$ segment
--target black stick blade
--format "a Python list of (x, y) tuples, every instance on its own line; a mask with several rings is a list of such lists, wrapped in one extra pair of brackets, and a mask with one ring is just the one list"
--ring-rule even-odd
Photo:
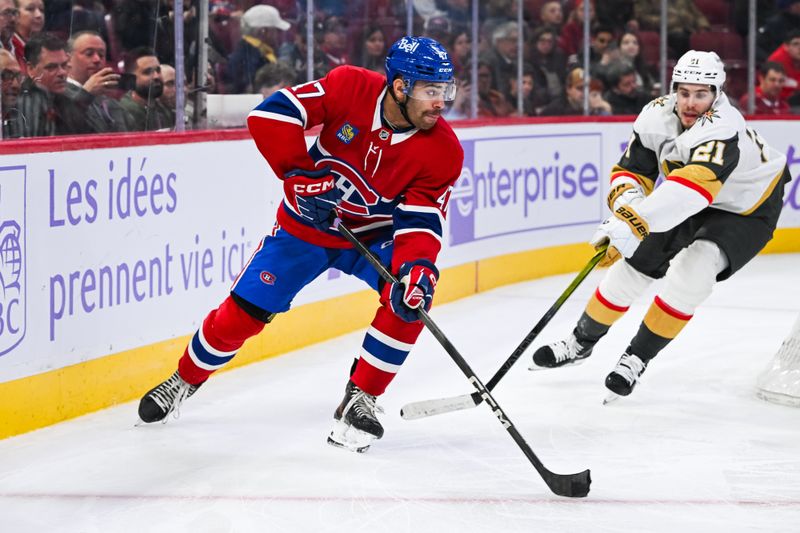
[(589, 469), (579, 473), (568, 475), (557, 474), (553, 473), (544, 479), (552, 492), (560, 496), (578, 498), (587, 496), (590, 490), (591, 478)]

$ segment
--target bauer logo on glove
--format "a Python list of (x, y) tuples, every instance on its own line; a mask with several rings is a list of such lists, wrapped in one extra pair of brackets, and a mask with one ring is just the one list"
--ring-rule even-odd
[(642, 219), (639, 216), (633, 209), (627, 206), (620, 206), (615, 212), (615, 216), (628, 224), (635, 236), (641, 240), (649, 234), (649, 229), (647, 223)]

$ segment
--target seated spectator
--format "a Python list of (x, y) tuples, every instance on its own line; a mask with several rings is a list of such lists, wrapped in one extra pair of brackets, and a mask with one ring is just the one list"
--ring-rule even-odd
[(33, 36), (26, 44), (25, 50), (28, 76), (22, 83), (20, 96), (18, 102), (18, 127), (22, 137), (59, 135), (89, 133), (90, 131), (84, 119), (86, 109), (72, 101), (65, 95), (69, 62), (66, 42), (51, 34), (40, 33)]
[(334, 68), (346, 64), (350, 64), (350, 60), (346, 53), (347, 47), (347, 35), (339, 19), (335, 17), (330, 17), (324, 24), (321, 41), (319, 47), (322, 59), (322, 74), (324, 75)]
[[(584, 6), (584, 0), (578, 0), (573, 9), (569, 14), (566, 22), (560, 31), (559, 46), (567, 56), (577, 54), (583, 47)], [(589, 5), (590, 27), (595, 24), (596, 18), (593, 0), (589, 0)]]
[[(540, 112), (540, 116), (553, 116), (582, 115), (584, 110), (583, 102), (585, 85), (583, 68), (575, 67), (568, 72), (565, 81), (564, 93), (545, 106)], [(607, 103), (600, 98), (589, 98), (589, 115), (601, 115), (608, 114), (609, 110)], [(602, 91), (602, 83), (594, 79), (590, 81), (589, 93)]]
[[(786, 81), (786, 77), (784, 69), (780, 63), (772, 62), (766, 62), (760, 67), (759, 78), (759, 84), (755, 91), (755, 114), (784, 114), (790, 112), (790, 106), (786, 98), (782, 97), (782, 91)], [(748, 94), (744, 94), (739, 101), (740, 108), (746, 113), (748, 109)]]
[[(670, 0), (667, 4), (667, 33), (668, 45), (671, 49), (674, 57), (679, 57), (689, 50), (689, 39), (692, 33), (711, 29), (707, 19), (697, 7), (692, 0)], [(661, 19), (661, 0), (634, 0), (634, 15), (640, 30), (660, 31)]]
[[(545, 93), (536, 90), (533, 68), (529, 65), (524, 67), (522, 81), (522, 90), (523, 96), (522, 100), (523, 106), (523, 116), (536, 116), (539, 110), (545, 106), (549, 101)], [(517, 104), (517, 81), (516, 77), (509, 78), (510, 84), (510, 94), (509, 102), (516, 110)]]
[(800, 0), (778, 0), (776, 3), (779, 11), (768, 18), (764, 24), (757, 30), (758, 55), (757, 59), (761, 59), (768, 56), (785, 42), (790, 32), (800, 28)]
[(44, 12), (44, 2), (41, 0), (17, 0), (17, 4), (19, 9), (19, 14), (16, 25), (17, 35), (23, 43), (27, 43), (33, 36), (42, 32), (45, 23)]
[(454, 72), (454, 77), (458, 79), (465, 79), (467, 69), (471, 60), (471, 42), (469, 33), (465, 28), (461, 27), (454, 30), (446, 41), (442, 43), (447, 49), (453, 64)]
[(560, 29), (564, 21), (564, 16), (561, 2), (557, 0), (551, 0), (543, 3), (540, 8), (539, 17), (541, 25), (550, 27), (557, 33)]
[(385, 36), (383, 30), (378, 26), (370, 26), (364, 33), (364, 37), (360, 45), (361, 55), (361, 59), (359, 65), (369, 70), (383, 74), (385, 73), (385, 62), (387, 49)]
[(293, 40), (282, 43), (279, 48), (278, 53), (278, 62), (283, 63), (289, 66), (296, 72), (300, 79), (305, 79), (307, 70), (306, 66), (307, 62), (307, 55), (306, 32), (302, 22), (295, 30)]
[(609, 83), (611, 90), (606, 93), (605, 98), (611, 106), (614, 115), (634, 115), (639, 114), (644, 106), (651, 101), (651, 97), (647, 94), (637, 85), (636, 76), (636, 72), (633, 66), (629, 63), (620, 61), (612, 66), (609, 70), (608, 77)]
[(786, 81), (782, 93), (783, 98), (791, 99), (793, 94), (800, 90), (800, 29), (794, 29), (788, 33), (783, 44), (769, 56), (768, 61), (780, 63), (783, 67), (786, 75)]
[(24, 42), (16, 33), (16, 27), (19, 15), (19, 11), (14, 0), (0, 0), (0, 48), (9, 51), (15, 58), (24, 76), (26, 66), (24, 52), (25, 47)]
[(2, 139), (17, 138), (21, 136), (17, 119), (18, 111), (17, 104), (21, 89), (22, 72), (16, 59), (8, 50), (0, 50), (0, 76), (2, 81), (1, 90), (2, 98), (0, 101), (2, 108)]
[(276, 8), (268, 5), (259, 4), (252, 7), (245, 12), (241, 20), (241, 31), (242, 37), (228, 60), (226, 71), (226, 79), (233, 93), (254, 93), (253, 83), (256, 71), (265, 64), (277, 62), (276, 49), (279, 43), (279, 33), (290, 29), (290, 23), (282, 19)]
[(510, 78), (516, 77), (517, 72), (518, 42), (518, 24), (513, 21), (499, 24), (493, 32), (491, 38), (492, 48), (481, 56), (481, 60), (492, 68), (493, 88), (503, 94), (507, 99), (510, 95)]
[(168, 130), (174, 126), (174, 118), (168, 109), (158, 100), (163, 93), (163, 80), (161, 76), (161, 65), (153, 50), (145, 47), (141, 47), (130, 51), (124, 61), (124, 72), (136, 75), (135, 88), (124, 95), (120, 103), (130, 117), (129, 127), (131, 131), (145, 131)]
[[(614, 41), (614, 37), (613, 30), (609, 27), (598, 25), (594, 25), (590, 31), (589, 64), (589, 70), (591, 74), (605, 81), (607, 80), (607, 69), (613, 58), (616, 57), (616, 49), (611, 46)], [(567, 60), (567, 65), (584, 66), (583, 53), (582, 48), (578, 53), (570, 56)]]
[(478, 61), (478, 111), (477, 116), (481, 118), (494, 117), (506, 117), (514, 113), (514, 108), (503, 93), (492, 88), (493, 84), (493, 71), (490, 65), (483, 61)]
[(294, 70), (287, 65), (279, 62), (279, 63), (265, 65), (256, 73), (255, 82), (255, 88), (265, 99), (284, 87), (291, 86), (296, 83), (296, 75)]
[(563, 94), (563, 81), (566, 76), (566, 57), (562, 50), (557, 46), (557, 34), (553, 28), (546, 26), (535, 29), (532, 35), (533, 46), (531, 63), (534, 69), (535, 80), (537, 87), (545, 92), (547, 101), (557, 98)]
[(630, 32), (623, 32), (617, 40), (617, 45), (619, 52), (619, 58), (632, 64), (636, 72), (637, 85), (647, 94), (652, 95), (654, 83), (654, 78), (650, 68), (646, 64), (642, 53), (639, 39), (636, 33)]
[(590, 80), (589, 97), (589, 103), (590, 115), (597, 116), (608, 116), (613, 114), (612, 105), (603, 97), (604, 87), (602, 83), (599, 79), (593, 78)]
[(162, 95), (157, 99), (169, 113), (169, 119), (171, 124), (175, 124), (177, 98), (176, 71), (173, 66), (166, 64), (161, 64), (161, 75), (163, 87)]
[(70, 54), (68, 83), (65, 93), (70, 99), (87, 108), (86, 121), (89, 128), (96, 133), (119, 132), (128, 131), (128, 115), (113, 96), (117, 91), (120, 76), (106, 65), (106, 44), (98, 33), (91, 31), (76, 33), (68, 42), (68, 50)]
[(450, 20), (444, 16), (434, 16), (429, 18), (424, 22), (423, 29), (423, 36), (431, 38), (441, 43), (446, 43), (452, 31)]

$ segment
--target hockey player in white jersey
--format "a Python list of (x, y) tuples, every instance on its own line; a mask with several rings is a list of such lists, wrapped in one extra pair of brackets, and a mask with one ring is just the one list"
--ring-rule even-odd
[[(723, 90), (726, 76), (723, 64), (716, 53), (691, 50), (682, 56), (673, 69), (671, 93), (651, 101), (637, 117), (628, 147), (611, 172), (611, 188), (606, 202), (613, 215), (601, 224), (589, 242), (597, 247), (608, 242), (605, 264), (613, 264), (594, 293), (568, 339), (541, 347), (534, 353), (532, 369), (563, 366), (580, 362), (591, 354), (594, 346), (654, 279), (664, 278), (664, 283), (614, 370), (604, 380), (613, 397), (629, 395), (654, 357), (675, 338), (692, 317), (697, 307), (708, 297), (714, 284), (730, 277), (754, 257), (772, 237), (783, 205), (784, 186), (791, 180), (785, 156), (770, 148), (730, 103)], [(660, 174), (665, 178), (656, 188), (656, 182)]]

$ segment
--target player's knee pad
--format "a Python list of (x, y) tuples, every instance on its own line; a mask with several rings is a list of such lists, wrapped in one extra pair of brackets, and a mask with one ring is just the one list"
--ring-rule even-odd
[(224, 351), (237, 350), (247, 339), (259, 333), (267, 323), (257, 319), (243, 309), (230, 295), (216, 310), (209, 314), (202, 326), (204, 336), (214, 349)]
[(691, 316), (697, 307), (709, 296), (716, 281), (717, 274), (728, 267), (727, 257), (716, 244), (707, 240), (697, 240), (677, 254), (672, 260), (665, 276), (666, 285), (659, 297), (672, 308)]
[(615, 305), (622, 307), (629, 307), (633, 301), (641, 295), (654, 280), (652, 278), (641, 273), (636, 270), (625, 261), (617, 261), (608, 270), (607, 274), (601, 282), (598, 288), (602, 296), (607, 300)]

